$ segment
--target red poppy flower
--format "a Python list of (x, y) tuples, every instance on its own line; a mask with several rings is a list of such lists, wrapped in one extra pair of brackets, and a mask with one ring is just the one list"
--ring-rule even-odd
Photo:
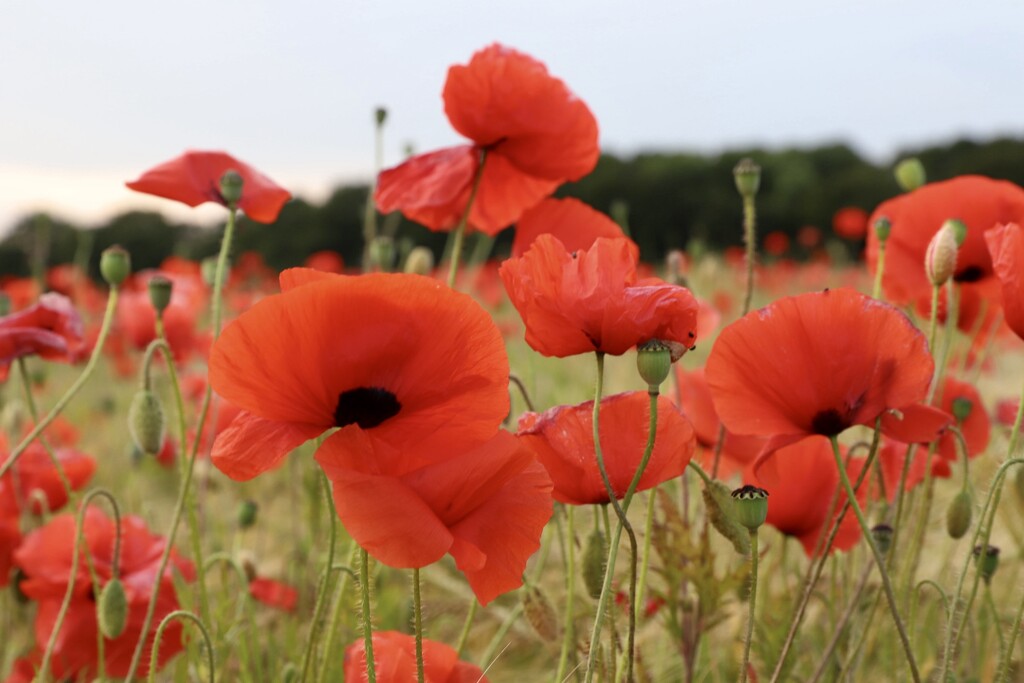
[(818, 228), (812, 225), (807, 225), (800, 228), (797, 234), (797, 242), (803, 247), (807, 249), (813, 249), (819, 246), (822, 240), (822, 233)]
[[(554, 499), (567, 504), (580, 505), (609, 502), (608, 494), (597, 468), (593, 435), (593, 401), (573, 406), (559, 406), (542, 413), (525, 413), (519, 420), (518, 436), (535, 451), (554, 482)], [(609, 479), (618, 499), (624, 495), (640, 463), (648, 439), (649, 399), (646, 392), (630, 392), (607, 397), (602, 400), (600, 414), (600, 430), (602, 451)], [(667, 397), (659, 397), (655, 446), (637, 490), (647, 490), (682, 474), (693, 455), (695, 444), (694, 431), (688, 420), (676, 411)]]
[(763, 244), (765, 252), (770, 255), (778, 257), (783, 255), (789, 250), (790, 244), (790, 238), (786, 233), (779, 231), (774, 231), (765, 235)]
[[(880, 415), (918, 403), (925, 397), (935, 367), (924, 337), (899, 310), (849, 289), (840, 289), (784, 298), (729, 325), (720, 334), (710, 354), (705, 371), (718, 415), (729, 429), (738, 433), (771, 437), (770, 450), (814, 434), (833, 436), (856, 424), (872, 426)], [(936, 420), (926, 419), (902, 422), (890, 417), (883, 421), (883, 431), (900, 430), (900, 437), (914, 441), (933, 438), (939, 426)], [(911, 413), (931, 417), (933, 410), (907, 408)], [(920, 426), (922, 434), (908, 433), (911, 426)]]
[(598, 159), (597, 124), (586, 104), (571, 93), (562, 81), (551, 76), (542, 62), (496, 43), (474, 54), (468, 65), (450, 67), (444, 91), (445, 112), (454, 128), (474, 143), (415, 156), (399, 166), (380, 173), (374, 198), (381, 213), (399, 210), (407, 217), (433, 230), (450, 230), (458, 224), (467, 206), (483, 152), (488, 153), (468, 222), (471, 228), (493, 235), (519, 218), (522, 212), (553, 192), (563, 182), (580, 179), (594, 168)]
[(298, 592), (294, 587), (282, 582), (262, 577), (256, 577), (249, 582), (249, 593), (251, 597), (268, 606), (290, 612), (295, 610), (298, 600)]
[(67, 297), (53, 292), (41, 295), (36, 304), (20, 311), (0, 318), (0, 381), (5, 380), (11, 363), (18, 358), (30, 355), (37, 355), (45, 359), (69, 363), (74, 363), (84, 357), (86, 350), (83, 340), (83, 322)]
[(863, 239), (867, 231), (869, 225), (867, 212), (858, 207), (845, 207), (837, 210), (833, 217), (832, 223), (835, 234), (843, 238), (853, 240), (858, 240)]
[(558, 239), (542, 233), (523, 257), (508, 259), (499, 269), (510, 298), (525, 323), (527, 344), (543, 355), (563, 357), (596, 351), (618, 356), (640, 344), (655, 339), (671, 344), (676, 358), (696, 342), (698, 304), (688, 289), (660, 281), (638, 280), (631, 243), (625, 239), (598, 238), (590, 249), (569, 253)]
[[(538, 235), (548, 233), (558, 238), (569, 252), (590, 249), (598, 237), (621, 238), (626, 237), (619, 225), (609, 217), (575, 198), (567, 198), (561, 199), (547, 198), (525, 212), (516, 223), (515, 235), (512, 247), (512, 257), (523, 256)], [(634, 260), (639, 260), (639, 248), (630, 240)]]
[(230, 170), (236, 171), (243, 179), (242, 195), (237, 205), (251, 220), (262, 223), (274, 223), (284, 204), (291, 198), (291, 194), (266, 176), (247, 164), (223, 152), (215, 151), (188, 151), (180, 156), (150, 169), (137, 179), (125, 184), (132, 190), (178, 201), (192, 207), (211, 202), (227, 205), (220, 191), (220, 182), (223, 175)]
[(1009, 398), (1005, 398), (998, 401), (996, 405), (995, 417), (998, 423), (1006, 427), (1013, 427), (1019, 408), (1019, 399)]
[(322, 250), (313, 253), (306, 258), (304, 262), (305, 267), (321, 271), (333, 273), (342, 273), (344, 269), (344, 262), (341, 255), (337, 252), (332, 250)]
[[(988, 445), (991, 427), (990, 420), (982, 402), (982, 396), (972, 384), (947, 376), (941, 390), (941, 407), (946, 413), (954, 414), (959, 403), (969, 408), (968, 416), (958, 424), (965, 441), (968, 457), (972, 458), (984, 452)], [(956, 443), (956, 437), (951, 433), (946, 433), (940, 438), (937, 449), (937, 454), (949, 460), (958, 460), (960, 456)]]
[(1003, 312), (1008, 325), (1019, 338), (1024, 339), (1024, 233), (1023, 222), (1015, 222), (997, 226), (985, 233), (985, 241), (992, 259), (993, 269), (1001, 284)]
[[(417, 679), (417, 666), (414, 637), (395, 631), (374, 632), (372, 637), (376, 677), (377, 683), (406, 683)], [(424, 638), (422, 644), (424, 667), (424, 676), (426, 683), (489, 683), (481, 668), (458, 660), (456, 650), (445, 644)], [(366, 661), (364, 641), (361, 639), (345, 648), (344, 665), (345, 681), (355, 682), (365, 680)]]
[[(51, 666), (51, 674), (58, 679), (94, 677), (98, 669), (96, 601), (88, 568), (82, 560), (74, 577), (70, 576), (76, 527), (75, 515), (66, 514), (55, 517), (45, 526), (29, 534), (15, 554), (15, 561), (26, 577), (18, 586), (25, 595), (39, 603), (35, 624), (36, 643), (47, 643), (54, 626), (69, 581), (74, 581), (73, 598), (57, 639)], [(104, 662), (107, 674), (122, 677), (127, 674), (136, 644), (140, 637), (153, 583), (161, 580), (161, 589), (151, 630), (146, 634), (148, 654), (158, 622), (178, 606), (173, 583), (173, 569), (175, 565), (190, 581), (193, 576), (192, 564), (177, 557), (162, 577), (156, 574), (166, 540), (150, 532), (139, 518), (125, 517), (121, 524), (121, 551), (119, 569), (128, 603), (127, 627), (124, 633), (116, 639), (105, 639)], [(86, 512), (83, 530), (84, 540), (101, 584), (106, 584), (111, 578), (115, 529), (113, 521), (97, 508), (90, 507)], [(161, 667), (183, 648), (181, 623), (173, 623), (165, 631), (157, 665)], [(145, 677), (149, 665), (147, 654), (139, 673)]]
[(204, 334), (199, 332), (198, 323), (207, 301), (207, 288), (198, 275), (186, 275), (149, 270), (136, 274), (124, 289), (119, 299), (116, 320), (117, 329), (135, 349), (144, 350), (156, 337), (156, 313), (152, 305), (148, 291), (148, 283), (156, 274), (168, 278), (173, 282), (171, 300), (163, 314), (164, 328), (168, 343), (176, 360), (180, 362), (186, 360), (207, 346)]
[[(29, 509), (36, 515), (60, 510), (68, 501), (63, 483), (46, 450), (39, 442), (33, 442), (25, 450), (10, 471), (4, 475), (0, 482), (4, 482), (19, 510)], [(69, 448), (56, 448), (55, 455), (72, 490), (80, 490), (92, 477), (96, 468), (95, 459), (83, 453)], [(0, 493), (0, 516), (4, 507), (3, 497)]]

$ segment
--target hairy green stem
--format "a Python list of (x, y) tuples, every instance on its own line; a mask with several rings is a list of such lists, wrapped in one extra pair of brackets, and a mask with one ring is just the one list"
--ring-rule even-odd
[(748, 676), (748, 666), (755, 619), (756, 602), (758, 579), (758, 533), (757, 528), (749, 528), (750, 544), (750, 558), (751, 566), (750, 581), (749, 612), (744, 645), (744, 651), (739, 674), (739, 683), (746, 683)]
[(450, 265), (447, 283), (450, 288), (454, 288), (460, 259), (471, 210), (477, 195), (487, 159), (487, 149), (480, 152), (479, 164), (475, 173), (467, 204), (459, 223), (455, 228), (453, 242), (450, 256)]
[(368, 552), (360, 547), (360, 576), (361, 598), (362, 627), (364, 640), (365, 664), (368, 683), (376, 683), (376, 675), (372, 636), (372, 622), (370, 584), (372, 578), (369, 573)]
[[(191, 621), (198, 629), (205, 642), (207, 651), (209, 674), (208, 680), (213, 683), (215, 679), (215, 656), (211, 640), (207, 628), (199, 617), (190, 612), (183, 610), (176, 610), (165, 616), (161, 621), (156, 631), (151, 652), (151, 661), (155, 664), (158, 660), (159, 649), (165, 629), (175, 620), (184, 620)], [(155, 683), (156, 665), (151, 665), (148, 678), (149, 683)]]

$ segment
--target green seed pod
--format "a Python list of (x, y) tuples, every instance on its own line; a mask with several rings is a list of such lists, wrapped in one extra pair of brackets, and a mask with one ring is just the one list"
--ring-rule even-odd
[(171, 301), (173, 288), (173, 282), (168, 278), (162, 275), (155, 275), (149, 279), (148, 286), (148, 292), (151, 303), (158, 315), (162, 315)]
[(765, 522), (768, 510), (768, 492), (764, 489), (749, 484), (734, 490), (731, 494), (736, 521), (749, 530), (756, 530)]
[(951, 502), (948, 508), (946, 518), (948, 535), (954, 539), (958, 539), (964, 536), (970, 528), (973, 511), (973, 505), (971, 495), (965, 490), (958, 493)]
[(117, 244), (104, 250), (101, 255), (100, 262), (100, 272), (106, 282), (113, 287), (120, 286), (127, 278), (131, 271), (130, 256), (128, 252)]
[(897, 164), (894, 170), (894, 174), (897, 182), (903, 191), (909, 192), (918, 188), (925, 184), (926, 180), (926, 175), (924, 167), (920, 160), (916, 158), (909, 158), (903, 160)]
[(989, 545), (983, 553), (981, 546), (976, 546), (973, 550), (978, 571), (984, 581), (989, 584), (999, 564), (999, 557), (1000, 549), (995, 546)]
[(875, 222), (873, 226), (876, 236), (881, 244), (885, 243), (891, 233), (891, 222), (886, 216), (880, 216)]
[(375, 122), (378, 127), (383, 126), (387, 119), (388, 111), (384, 106), (378, 106), (375, 110)]
[(736, 187), (740, 195), (745, 199), (751, 199), (755, 197), (759, 189), (761, 173), (761, 168), (751, 158), (744, 158), (739, 161), (733, 170)]
[(720, 481), (712, 480), (710, 485), (706, 485), (702, 492), (709, 520), (716, 530), (732, 543), (737, 552), (743, 555), (748, 555), (750, 550), (750, 542), (748, 530), (736, 520), (730, 489)]
[(560, 637), (560, 631), (557, 614), (553, 605), (543, 592), (536, 586), (524, 587), (520, 593), (521, 601), (526, 618), (536, 633), (544, 640), (550, 642), (558, 641)]
[(433, 252), (426, 247), (420, 246), (416, 246), (411, 250), (406, 258), (404, 266), (404, 272), (407, 273), (429, 276), (433, 270), (435, 266)]
[(876, 546), (881, 554), (885, 555), (891, 547), (892, 540), (894, 533), (893, 527), (887, 524), (879, 524), (871, 528), (872, 537)]
[(659, 340), (654, 339), (638, 346), (637, 369), (642, 379), (655, 391), (667, 378), (671, 369), (672, 355), (670, 348)]
[(256, 522), (258, 511), (258, 504), (252, 500), (244, 500), (239, 504), (237, 512), (237, 519), (240, 528), (245, 529), (252, 527)]
[(962, 246), (966, 240), (968, 231), (967, 225), (962, 221), (958, 219), (949, 219), (944, 223), (950, 226), (953, 231), (958, 248)]
[(165, 429), (165, 417), (160, 401), (153, 392), (143, 389), (136, 393), (129, 409), (129, 429), (133, 440), (136, 445), (144, 454), (153, 455), (159, 452), (163, 444)]
[(244, 181), (241, 175), (235, 170), (229, 169), (220, 177), (220, 193), (226, 205), (230, 207), (235, 207), (240, 200), (242, 196)]
[(97, 611), (99, 630), (107, 639), (114, 639), (120, 636), (125, 630), (128, 610), (126, 596), (122, 582), (117, 577), (107, 583), (101, 591), (97, 604)]
[(594, 529), (587, 538), (582, 559), (582, 572), (585, 586), (589, 595), (595, 600), (599, 599), (602, 591), (608, 548), (606, 540), (602, 532), (598, 529)]

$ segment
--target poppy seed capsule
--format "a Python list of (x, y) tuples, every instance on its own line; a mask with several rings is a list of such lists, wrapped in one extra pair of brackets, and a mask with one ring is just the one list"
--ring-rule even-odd
[(243, 190), (244, 180), (240, 173), (233, 169), (229, 169), (221, 176), (219, 184), (221, 197), (229, 207), (234, 208), (241, 199)]
[(378, 127), (383, 126), (387, 119), (388, 111), (384, 106), (380, 106), (375, 109), (375, 122)]
[(879, 524), (871, 528), (871, 534), (874, 541), (875, 545), (881, 554), (886, 555), (891, 546), (892, 540), (894, 533), (893, 527), (887, 524)]
[(161, 316), (168, 306), (171, 300), (173, 288), (173, 282), (168, 278), (162, 275), (156, 275), (149, 279), (147, 287), (150, 301), (158, 316)]
[(536, 633), (546, 641), (553, 642), (559, 640), (560, 632), (557, 614), (552, 604), (541, 590), (537, 586), (525, 587), (521, 594), (521, 600), (525, 616)]
[(962, 221), (958, 219), (948, 219), (946, 222), (953, 230), (956, 241), (958, 247), (962, 246), (966, 240), (968, 229), (967, 225)]
[(963, 490), (958, 493), (951, 502), (947, 510), (946, 520), (947, 522), (947, 531), (950, 537), (954, 539), (958, 539), (964, 536), (970, 527), (973, 513), (973, 504), (969, 491)]
[(600, 529), (594, 529), (590, 534), (587, 539), (582, 560), (582, 573), (585, 586), (589, 595), (595, 600), (599, 599), (602, 591), (608, 550), (606, 541)]
[(702, 493), (709, 521), (724, 537), (730, 541), (737, 552), (742, 555), (749, 555), (750, 545), (749, 532), (737, 521), (730, 490), (726, 485), (717, 480), (713, 480), (703, 488)]
[(998, 567), (1000, 550), (997, 546), (988, 545), (983, 553), (980, 545), (974, 548), (972, 552), (975, 558), (978, 571), (984, 581), (989, 584), (994, 574)]
[(955, 273), (958, 247), (954, 230), (948, 220), (934, 235), (928, 246), (925, 257), (925, 270), (930, 282), (937, 287), (946, 283)]
[(670, 348), (656, 338), (638, 346), (637, 363), (638, 373), (654, 392), (666, 380), (671, 369), (672, 355)]
[(884, 244), (891, 233), (891, 222), (886, 216), (881, 216), (874, 222), (873, 229), (880, 243)]
[(909, 158), (903, 160), (897, 164), (894, 170), (894, 175), (901, 189), (907, 193), (918, 188), (926, 183), (926, 175), (924, 167), (921, 161), (916, 158)]
[(97, 605), (97, 613), (99, 629), (103, 636), (109, 639), (114, 639), (120, 636), (125, 630), (127, 617), (127, 599), (122, 582), (117, 578), (113, 578), (102, 588)]
[(745, 199), (751, 199), (755, 197), (759, 189), (761, 173), (761, 168), (751, 158), (742, 158), (733, 169), (733, 171), (736, 187), (740, 195)]
[(237, 520), (240, 528), (245, 529), (252, 527), (256, 522), (258, 511), (258, 504), (252, 500), (244, 500), (239, 505), (237, 515)]
[(768, 508), (768, 492), (764, 489), (750, 485), (746, 485), (731, 492), (731, 496), (733, 500), (733, 508), (738, 522), (751, 531), (758, 529), (766, 520)]
[(963, 397), (957, 397), (952, 402), (952, 413), (956, 420), (961, 423), (967, 420), (973, 409), (973, 403), (969, 398)]
[(429, 276), (434, 268), (434, 259), (433, 252), (426, 247), (418, 246), (412, 249), (406, 258), (404, 266), (404, 272), (407, 273)]
[(120, 286), (127, 278), (131, 271), (130, 258), (129, 253), (123, 248), (118, 245), (114, 245), (104, 250), (101, 255), (100, 262), (100, 272), (106, 282), (113, 287)]
[(143, 389), (137, 392), (133, 399), (129, 409), (129, 430), (136, 445), (144, 454), (151, 455), (158, 453), (162, 447), (165, 427), (165, 418), (160, 401), (152, 391)]

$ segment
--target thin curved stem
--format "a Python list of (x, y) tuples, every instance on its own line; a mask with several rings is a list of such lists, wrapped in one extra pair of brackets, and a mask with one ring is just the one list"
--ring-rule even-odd
[(475, 598), (471, 600), (470, 606), (456, 645), (456, 653), (460, 658), (468, 639), (472, 626), (473, 622), (479, 606), (478, 602)]
[(747, 627), (744, 642), (744, 652), (740, 667), (739, 678), (739, 683), (746, 683), (748, 676), (748, 666), (755, 619), (756, 602), (758, 579), (758, 535), (757, 528), (749, 528), (750, 546), (751, 576), (750, 581), (751, 589), (749, 599), (749, 611)]
[(337, 516), (330, 484), (325, 474), (320, 470), (319, 475), (327, 501), (330, 519), (328, 553), (326, 567), (322, 574), (319, 582), (313, 616), (303, 658), (300, 681), (306, 681), (309, 674), (320, 624), (326, 602), (326, 597), (330, 583), (331, 572), (334, 564), (334, 558), (337, 541)]
[(566, 590), (565, 611), (562, 636), (562, 641), (555, 681), (560, 682), (564, 679), (568, 665), (570, 649), (575, 640), (575, 629), (574, 608), (576, 572), (575, 557), (575, 506), (568, 505), (564, 507), (567, 519), (567, 540), (563, 547), (566, 564)]
[[(159, 648), (165, 630), (173, 620), (187, 620), (192, 622), (199, 630), (205, 642), (207, 650), (210, 683), (215, 682), (215, 656), (211, 640), (207, 629), (200, 618), (192, 613), (185, 610), (176, 610), (165, 616), (161, 621), (156, 631), (151, 653), (151, 662), (158, 661)], [(156, 670), (156, 666), (150, 666), (148, 681), (154, 683)]]

